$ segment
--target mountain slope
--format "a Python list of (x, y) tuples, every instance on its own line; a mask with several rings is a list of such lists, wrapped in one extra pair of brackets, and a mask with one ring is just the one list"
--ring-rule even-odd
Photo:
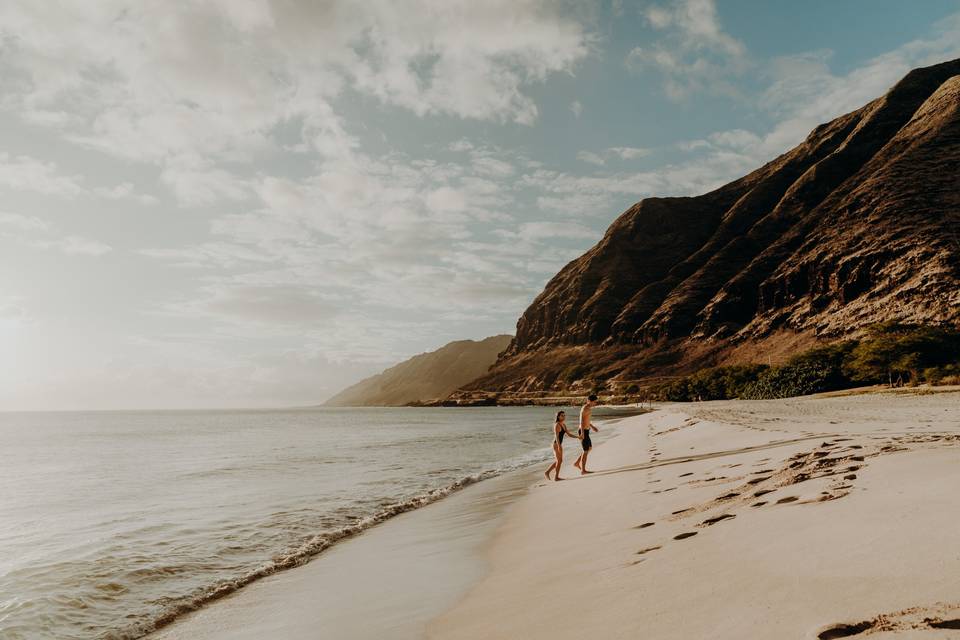
[(747, 176), (699, 197), (645, 199), (618, 217), (598, 244), (559, 272), (518, 320), (516, 337), (489, 373), (468, 386), (468, 390), (544, 390), (562, 385), (563, 371), (578, 362), (584, 376), (600, 380), (641, 379), (756, 356), (775, 357), (816, 341), (856, 334), (867, 325), (888, 319), (938, 323), (960, 321), (960, 59), (910, 72), (884, 96), (813, 131), (803, 143)]
[(347, 388), (325, 402), (325, 406), (400, 406), (415, 402), (424, 402), (444, 398), (458, 388), (483, 375), (496, 360), (499, 353), (509, 345), (512, 335), (499, 335), (479, 341), (466, 340), (452, 342), (435, 351), (418, 355)]

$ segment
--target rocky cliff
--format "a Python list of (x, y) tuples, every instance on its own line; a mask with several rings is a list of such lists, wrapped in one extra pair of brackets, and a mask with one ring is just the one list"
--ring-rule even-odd
[(817, 341), (857, 334), (868, 324), (891, 319), (929, 323), (954, 323), (960, 320), (960, 59), (910, 72), (883, 97), (813, 130), (802, 144), (741, 179), (699, 197), (644, 199), (619, 216), (596, 246), (561, 270), (518, 320), (515, 338), (490, 372), (468, 386), (468, 390), (545, 390), (588, 379), (613, 384), (739, 360), (776, 358)]
[(424, 403), (443, 399), (460, 387), (485, 373), (511, 341), (511, 335), (499, 335), (479, 341), (465, 340), (452, 342), (435, 351), (418, 355), (347, 388), (328, 400), (325, 406), (401, 406), (413, 403)]

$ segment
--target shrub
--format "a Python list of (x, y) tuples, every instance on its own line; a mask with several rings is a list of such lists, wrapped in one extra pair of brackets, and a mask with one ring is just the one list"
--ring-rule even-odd
[(875, 383), (907, 380), (914, 385), (924, 379), (932, 384), (954, 384), (960, 381), (960, 333), (957, 329), (889, 322), (872, 326), (862, 341), (845, 341), (814, 348), (794, 356), (781, 366), (747, 365), (708, 368), (650, 389), (652, 397), (659, 400), (684, 401), (740, 398), (757, 399), (780, 398), (849, 388), (857, 383)]
[(896, 323), (883, 323), (870, 328), (866, 338), (853, 348), (843, 365), (845, 374), (853, 381), (870, 383), (885, 382), (892, 385), (896, 381), (908, 380), (919, 381), (925, 368), (930, 368), (954, 362), (960, 357), (960, 331), (946, 328)]
[(791, 397), (837, 389), (837, 369), (826, 362), (814, 360), (805, 360), (769, 369), (760, 374), (757, 380), (744, 389), (742, 397), (749, 399), (769, 399)]
[(704, 369), (683, 378), (659, 385), (651, 390), (653, 397), (663, 400), (676, 401), (717, 400), (741, 397), (742, 390), (757, 378), (758, 374), (767, 369), (766, 365), (748, 364)]

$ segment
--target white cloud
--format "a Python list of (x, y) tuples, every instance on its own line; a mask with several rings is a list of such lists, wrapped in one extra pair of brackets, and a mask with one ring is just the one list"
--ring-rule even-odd
[(51, 239), (41, 239), (30, 242), (29, 245), (41, 249), (52, 249), (57, 250), (69, 255), (100, 256), (112, 251), (112, 247), (104, 243), (91, 239), (73, 235), (69, 235), (61, 238)]
[(0, 152), (0, 186), (14, 190), (31, 191), (48, 195), (54, 195), (62, 197), (75, 197), (85, 192), (80, 185), (82, 179), (78, 176), (64, 175), (58, 169), (55, 163), (42, 161), (28, 156), (11, 156), (4, 152)]
[(609, 147), (607, 151), (618, 156), (622, 159), (629, 160), (647, 156), (651, 153), (650, 150), (636, 147)]
[(102, 242), (76, 235), (61, 235), (56, 226), (49, 222), (36, 217), (17, 214), (0, 212), (0, 238), (10, 239), (22, 245), (39, 249), (52, 249), (71, 255), (101, 256), (111, 251), (112, 247)]
[(180, 203), (186, 206), (199, 206), (211, 204), (222, 200), (241, 201), (249, 197), (249, 188), (246, 181), (224, 169), (215, 167), (195, 156), (179, 156), (168, 161), (160, 176), (160, 180), (171, 188)]
[(638, 71), (652, 69), (662, 74), (665, 93), (673, 100), (684, 100), (697, 91), (706, 91), (729, 96), (740, 96), (740, 91), (729, 79), (750, 66), (743, 43), (726, 33), (721, 26), (714, 0), (679, 0), (667, 6), (652, 5), (642, 12), (649, 25), (664, 35), (649, 46), (632, 48), (625, 61), (628, 68)]
[(0, 229), (5, 227), (27, 232), (41, 231), (45, 231), (50, 228), (50, 223), (36, 217), (10, 213), (0, 212)]
[[(333, 105), (345, 86), (420, 115), (441, 114), (463, 118), (529, 124), (537, 118), (537, 107), (525, 89), (557, 72), (568, 71), (589, 52), (591, 37), (577, 20), (562, 15), (560, 6), (541, 0), (498, 0), (487, 2), (421, 0), (401, 8), (391, 2), (230, 2), (133, 5), (117, 0), (92, 4), (75, 0), (58, 7), (54, 15), (40, 4), (7, 3), (0, 8), (0, 31), (14, 37), (0, 38), (0, 71), (10, 78), (5, 105), (32, 123), (60, 128), (72, 140), (122, 157), (161, 164), (164, 181), (186, 205), (243, 199), (242, 181), (220, 163), (225, 160), (243, 162), (274, 147), (270, 132), (283, 122), (302, 121), (304, 141), (328, 158), (348, 157), (358, 146)], [(69, 182), (51, 182), (49, 175), (40, 175), (46, 189), (70, 190)]]
[(83, 176), (64, 174), (55, 163), (45, 161), (26, 155), (13, 156), (4, 152), (0, 152), (0, 187), (12, 191), (26, 191), (68, 199), (84, 196), (92, 196), (115, 200), (130, 199), (145, 204), (155, 204), (157, 199), (152, 196), (138, 193), (133, 184), (126, 182), (110, 187), (87, 187)]
[(574, 100), (570, 105), (570, 109), (576, 118), (578, 118), (582, 115), (584, 108), (582, 104), (579, 100)]
[(602, 155), (588, 151), (582, 150), (578, 152), (576, 157), (581, 161), (596, 165), (604, 165), (606, 161)]
[(577, 153), (577, 158), (582, 161), (600, 166), (605, 165), (608, 158), (615, 157), (624, 160), (631, 160), (647, 156), (652, 152), (648, 148), (625, 147), (610, 147), (599, 152), (595, 152), (583, 150)]

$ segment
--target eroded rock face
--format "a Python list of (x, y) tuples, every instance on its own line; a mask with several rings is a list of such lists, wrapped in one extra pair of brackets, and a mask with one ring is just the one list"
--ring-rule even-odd
[[(518, 320), (516, 336), (491, 373), (470, 386), (474, 388), (498, 388), (531, 387), (531, 375), (545, 387), (559, 361), (550, 354), (575, 346), (596, 345), (599, 352), (614, 349), (621, 359), (627, 345), (636, 353), (670, 344), (677, 363), (683, 363), (683, 343), (710, 344), (714, 352), (746, 341), (763, 340), (775, 333), (794, 332), (829, 339), (855, 334), (868, 324), (891, 319), (919, 322), (958, 322), (960, 312), (960, 59), (911, 72), (884, 96), (851, 113), (816, 128), (802, 144), (754, 172), (711, 193), (692, 198), (649, 198), (621, 214), (598, 244), (559, 272)], [(531, 353), (542, 354), (543, 372), (531, 370)], [(615, 363), (600, 356), (601, 365), (615, 375)]]

